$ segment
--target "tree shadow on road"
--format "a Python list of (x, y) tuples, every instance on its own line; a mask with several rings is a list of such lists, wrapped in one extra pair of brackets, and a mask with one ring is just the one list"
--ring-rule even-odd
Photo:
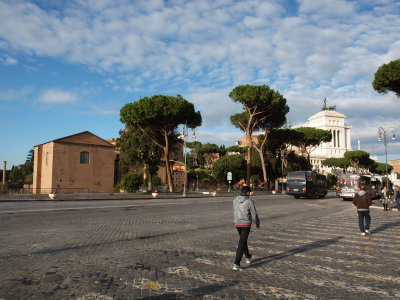
[(378, 227), (372, 230), (371, 229), (371, 233), (378, 233), (393, 227), (397, 227), (400, 226), (400, 221), (395, 221), (397, 222), (392, 222), (381, 225)]
[(251, 266), (250, 264), (250, 268), (255, 267), (257, 267), (272, 261), (283, 259), (294, 255), (306, 252), (311, 250), (320, 248), (327, 247), (338, 242), (340, 240), (344, 238), (344, 236), (338, 236), (338, 237), (331, 239), (320, 240), (295, 248), (279, 254), (275, 254), (270, 256), (265, 257), (261, 257), (253, 260)]

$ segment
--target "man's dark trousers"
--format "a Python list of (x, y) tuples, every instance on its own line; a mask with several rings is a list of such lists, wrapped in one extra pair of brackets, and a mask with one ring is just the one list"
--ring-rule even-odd
[[(364, 211), (357, 211), (358, 215), (359, 223), (359, 227), (361, 232), (365, 232), (365, 230), (369, 230), (370, 226), (371, 218), (369, 209)], [(364, 218), (365, 220), (365, 228), (364, 225)]]
[(246, 258), (250, 257), (247, 242), (251, 227), (236, 227), (240, 237), (235, 259), (235, 263), (236, 265), (240, 265), (240, 263), (244, 252)]

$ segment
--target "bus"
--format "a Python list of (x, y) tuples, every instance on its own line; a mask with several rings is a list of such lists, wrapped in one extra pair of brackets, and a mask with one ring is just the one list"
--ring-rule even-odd
[(293, 196), (297, 199), (301, 197), (312, 198), (320, 197), (322, 198), (326, 196), (328, 191), (327, 187), (327, 183), (326, 176), (313, 171), (292, 171), (288, 173), (286, 187), (286, 194)]
[(371, 199), (376, 199), (380, 197), (381, 192), (382, 182), (380, 179), (370, 175), (345, 174), (342, 174), (337, 177), (336, 197), (341, 198), (344, 200), (353, 200), (355, 193), (359, 191), (360, 188), (363, 184), (365, 187), (365, 191), (370, 194)]

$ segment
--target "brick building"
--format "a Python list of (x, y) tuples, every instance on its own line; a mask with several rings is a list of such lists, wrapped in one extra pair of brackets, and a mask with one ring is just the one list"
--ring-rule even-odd
[(34, 147), (33, 193), (48, 193), (51, 191), (56, 191), (65, 193), (70, 192), (112, 192), (114, 185), (114, 175), (115, 153), (113, 145), (88, 131), (85, 131), (80, 133), (47, 142)]

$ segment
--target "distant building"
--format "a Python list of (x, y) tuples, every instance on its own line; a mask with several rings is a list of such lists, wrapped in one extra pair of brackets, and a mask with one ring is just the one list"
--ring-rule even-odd
[(338, 158), (343, 157), (346, 151), (351, 151), (351, 126), (345, 125), (345, 120), (346, 116), (344, 114), (331, 110), (322, 110), (309, 118), (307, 123), (301, 124), (293, 127), (293, 128), (306, 127), (312, 127), (327, 130), (332, 133), (332, 138), (331, 142), (323, 143), (311, 152), (310, 158), (313, 169), (317, 170), (323, 173), (329, 172), (330, 168), (322, 166), (322, 161), (328, 158)]
[(400, 173), (400, 158), (395, 158), (397, 159), (390, 160), (389, 163), (392, 167), (393, 165), (393, 172), (395, 172)]
[(65, 193), (70, 192), (112, 192), (114, 185), (114, 176), (115, 154), (113, 145), (88, 131), (85, 131), (80, 133), (47, 142), (34, 147), (33, 193), (48, 193), (52, 191), (56, 191)]
[[(246, 134), (242, 136), (242, 141), (236, 141), (236, 146), (243, 147), (247, 147), (249, 146), (247, 134)], [(254, 144), (257, 144), (258, 142), (258, 135), (254, 134), (252, 136), (252, 140)]]
[(172, 166), (172, 178), (175, 192), (176, 191), (183, 191), (185, 182), (185, 178), (186, 180), (186, 186), (187, 184), (187, 178), (185, 177), (186, 167), (184, 163), (177, 161), (176, 160)]

